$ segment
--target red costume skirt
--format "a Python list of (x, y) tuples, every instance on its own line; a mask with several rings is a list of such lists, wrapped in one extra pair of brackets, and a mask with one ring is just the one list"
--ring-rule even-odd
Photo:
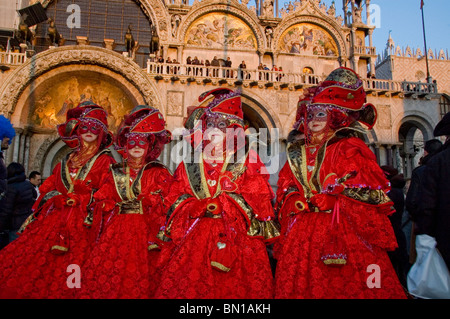
[(78, 297), (83, 298), (108, 299), (128, 299), (151, 298), (153, 294), (158, 281), (157, 262), (159, 251), (155, 250), (148, 251), (149, 231), (142, 214), (119, 214), (114, 217), (101, 235), (98, 243), (93, 250), (83, 269), (83, 277)]
[[(249, 237), (243, 230), (237, 232), (232, 242), (228, 242), (222, 238), (226, 231), (223, 226), (222, 219), (204, 217), (197, 220), (198, 222), (180, 241), (173, 244), (172, 248), (167, 244), (160, 253), (169, 255), (167, 264), (162, 270), (162, 278), (159, 287), (156, 292), (155, 298), (180, 299), (231, 299), (235, 298), (244, 299), (273, 298), (273, 280), (266, 246), (262, 240)], [(220, 269), (212, 266), (211, 261), (223, 262), (227, 269)], [(226, 247), (219, 243), (225, 243)]]
[[(337, 238), (339, 245), (330, 242), (330, 228), (331, 214), (321, 213), (304, 213), (292, 216), (288, 224), (289, 233), (279, 243), (276, 251), (277, 265), (275, 279), (276, 285), (275, 298), (337, 299), (341, 298), (350, 299), (368, 299), (379, 298), (383, 299), (406, 298), (405, 293), (396, 275), (386, 251), (365, 241), (351, 225), (341, 217), (340, 229)], [(339, 266), (326, 265), (321, 259), (324, 254), (331, 253), (335, 247), (341, 248), (334, 253), (345, 253), (347, 257), (347, 264)], [(377, 236), (384, 236), (380, 232)]]
[[(90, 250), (94, 238), (92, 230), (82, 225), (86, 214), (85, 210), (75, 207), (54, 208), (51, 206), (47, 215), (43, 218), (35, 221), (30, 224), (19, 238), (8, 245), (0, 252), (0, 298), (25, 298), (42, 299), (73, 298), (75, 292), (77, 269), (81, 269)], [(55, 246), (62, 246), (57, 237), (60, 232), (68, 239), (68, 251), (59, 255), (52, 254), (51, 248)]]

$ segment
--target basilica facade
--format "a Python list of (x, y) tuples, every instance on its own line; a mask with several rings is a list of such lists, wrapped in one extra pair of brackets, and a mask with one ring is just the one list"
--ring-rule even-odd
[[(84, 100), (90, 100), (108, 109), (110, 130), (114, 132), (124, 115), (136, 105), (145, 104), (159, 108), (166, 120), (168, 129), (176, 134), (161, 156), (161, 160), (174, 172), (178, 159), (173, 154), (188, 107), (200, 105), (198, 98), (201, 93), (217, 87), (225, 87), (241, 91), (246, 123), (257, 132), (267, 128), (269, 146), (278, 143), (280, 154), (294, 122), (298, 99), (304, 89), (319, 84), (335, 67), (344, 66), (354, 69), (363, 79), (368, 101), (377, 107), (378, 122), (363, 138), (376, 155), (380, 165), (391, 164), (409, 177), (420, 156), (423, 142), (433, 137), (433, 128), (449, 109), (448, 97), (450, 82), (446, 77), (448, 73), (448, 56), (436, 56), (431, 50), (430, 63), (441, 74), (436, 78), (421, 76), (425, 71), (423, 53), (398, 51), (389, 38), (386, 49), (373, 47), (372, 36), (376, 26), (367, 25), (369, 0), (347, 0), (327, 6), (319, 0), (297, 0), (279, 9), (277, 1), (269, 0), (256, 1), (256, 5), (249, 5), (248, 0), (195, 0), (191, 5), (181, 0), (33, 0), (31, 4), (41, 3), (49, 20), (28, 28), (33, 35), (29, 40), (9, 39), (0, 52), (0, 113), (11, 119), (17, 134), (6, 154), (7, 162), (17, 161), (23, 163), (27, 171), (38, 170), (47, 178), (53, 168), (69, 150), (56, 134), (55, 126), (65, 120), (65, 112)], [(277, 160), (274, 148), (269, 148), (268, 162)], [(342, 5), (346, 16), (336, 16), (336, 5)]]

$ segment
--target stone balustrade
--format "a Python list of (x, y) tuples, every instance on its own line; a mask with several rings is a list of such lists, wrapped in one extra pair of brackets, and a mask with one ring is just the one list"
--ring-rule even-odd
[(27, 59), (26, 53), (12, 52), (0, 52), (0, 64), (9, 65), (19, 65), (24, 63), (28, 60)]
[[(217, 67), (197, 65), (192, 65), (165, 63), (147, 62), (147, 73), (154, 76), (157, 79), (170, 79), (173, 81), (180, 80), (195, 81), (224, 80), (228, 80), (246, 82), (251, 85), (256, 84), (278, 83), (281, 85), (286, 84), (298, 88), (313, 86), (319, 84), (324, 78), (318, 75), (301, 73), (294, 73), (283, 71), (277, 71), (233, 68), (225, 67)], [(436, 83), (397, 81), (381, 79), (362, 78), (364, 89), (369, 92), (390, 93), (394, 94), (403, 93), (407, 95), (411, 93), (425, 94), (430, 93), (438, 93)]]

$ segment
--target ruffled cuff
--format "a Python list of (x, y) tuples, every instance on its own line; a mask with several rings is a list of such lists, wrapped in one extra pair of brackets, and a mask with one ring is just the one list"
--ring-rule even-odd
[(280, 230), (279, 232), (280, 227), (278, 223), (273, 220), (269, 220), (261, 221), (256, 218), (252, 218), (250, 222), (250, 226), (247, 232), (248, 237), (249, 236), (262, 238), (266, 243), (271, 243), (280, 236)]

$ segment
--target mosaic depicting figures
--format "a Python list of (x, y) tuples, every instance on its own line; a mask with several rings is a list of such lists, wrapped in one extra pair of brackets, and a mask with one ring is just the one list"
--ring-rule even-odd
[(106, 109), (109, 115), (108, 119), (110, 130), (116, 129), (124, 115), (128, 113), (133, 107), (132, 101), (116, 86), (102, 79), (91, 79), (84, 77), (73, 76), (65, 80), (59, 81), (50, 85), (45, 85), (45, 89), (40, 90), (36, 94), (34, 110), (30, 114), (29, 120), (30, 124), (44, 128), (54, 129), (59, 124), (64, 122), (67, 110), (74, 108), (80, 103), (86, 101), (91, 101), (101, 106)]
[(218, 48), (220, 49), (226, 47), (230, 48), (249, 49), (256, 49), (256, 40), (252, 31), (246, 23), (238, 18), (228, 14), (218, 13), (211, 13), (201, 17), (192, 23), (186, 33), (185, 42), (188, 46), (198, 46), (210, 48)]
[(286, 30), (281, 37), (279, 48), (281, 52), (290, 53), (294, 53), (311, 55), (330, 56), (339, 56), (337, 45), (328, 32), (316, 25), (306, 23), (302, 23), (293, 26)]

